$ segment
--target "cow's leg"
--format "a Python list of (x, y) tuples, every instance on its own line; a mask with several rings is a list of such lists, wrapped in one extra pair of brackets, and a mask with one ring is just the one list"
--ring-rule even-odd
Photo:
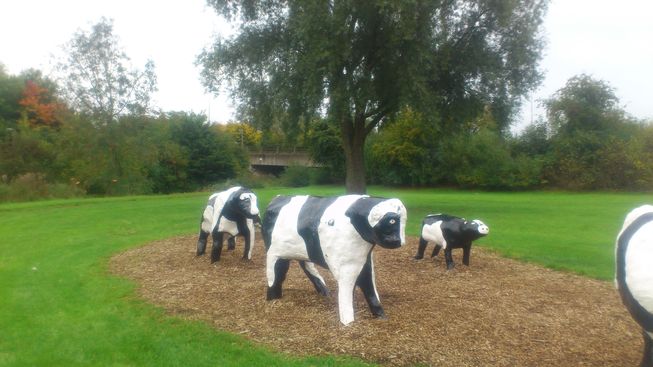
[(239, 233), (243, 235), (245, 245), (243, 257), (244, 260), (251, 260), (254, 244), (255, 237), (255, 232), (253, 222), (251, 219), (245, 219), (247, 220), (237, 222), (237, 226)]
[(268, 256), (267, 267), (268, 286), (266, 299), (269, 300), (278, 299), (282, 297), (282, 284), (286, 277), (289, 267), (290, 260), (276, 257)]
[(329, 296), (329, 291), (326, 285), (324, 280), (319, 273), (315, 266), (313, 262), (299, 261), (300, 265), (303, 270), (307, 276), (314, 286), (318, 293), (324, 296)]
[(356, 262), (341, 266), (337, 273), (338, 293), (339, 317), (342, 324), (347, 325), (354, 321), (353, 294), (357, 279), (365, 263), (364, 261), (360, 261), (360, 263)]
[(653, 367), (653, 341), (650, 334), (643, 330), (644, 346), (644, 351), (642, 359), (639, 367)]
[(200, 256), (204, 254), (206, 249), (207, 241), (209, 234), (209, 232), (204, 232), (206, 231), (201, 230), (199, 236), (199, 238), (197, 244), (197, 251), (195, 255)]
[(356, 281), (356, 285), (360, 287), (364, 295), (370, 309), (373, 315), (380, 318), (385, 318), (384, 310), (381, 305), (375, 283), (374, 274), (374, 267), (372, 253), (370, 251), (366, 262)]
[(223, 238), (224, 234), (225, 233), (221, 232), (214, 231), (212, 235), (213, 241), (212, 251), (211, 254), (211, 263), (214, 263), (220, 260), (223, 244)]
[(442, 245), (438, 244), (436, 244), (431, 255), (431, 257), (436, 257), (439, 253), (442, 248)]
[(418, 249), (417, 253), (414, 258), (415, 260), (423, 259), (425, 249), (426, 249), (428, 242), (421, 236), (420, 236)]
[(453, 269), (455, 265), (454, 264), (453, 258), (452, 255), (452, 250), (451, 245), (444, 250), (447, 268), (449, 270)]
[(227, 243), (228, 245), (227, 250), (230, 251), (234, 250), (236, 246), (236, 243), (235, 236), (230, 236), (228, 240), (227, 239)]
[(463, 246), (463, 264), (467, 266), (469, 266), (469, 263), (471, 251), (471, 243), (467, 244), (468, 245)]

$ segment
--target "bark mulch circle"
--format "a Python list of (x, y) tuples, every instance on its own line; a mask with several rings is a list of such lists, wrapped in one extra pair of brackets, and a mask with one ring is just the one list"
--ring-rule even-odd
[(332, 294), (327, 298), (319, 296), (296, 262), (291, 263), (282, 300), (265, 301), (266, 287), (264, 247), (258, 232), (252, 261), (242, 261), (243, 246), (240, 238), (235, 251), (223, 251), (221, 262), (211, 265), (209, 256), (195, 257), (196, 236), (188, 236), (166, 239), (121, 253), (110, 260), (112, 273), (137, 281), (139, 295), (175, 315), (190, 319), (202, 320), (219, 329), (242, 335), (253, 341), (293, 355), (347, 355), (386, 365), (489, 366), (633, 366), (639, 363), (643, 346), (639, 328), (622, 305), (613, 283), (586, 278), (504, 258), (478, 247), (473, 247), (470, 268), (461, 264), (462, 250), (454, 250), (455, 270), (446, 272), (443, 256), (417, 261), (412, 259), (417, 247), (417, 238), (408, 238), (406, 246), (395, 251), (376, 247), (374, 251), (377, 288), (388, 319), (383, 320), (372, 318), (360, 289), (355, 292), (355, 321), (348, 327), (340, 325), (337, 312), (337, 287), (328, 270), (320, 269)]

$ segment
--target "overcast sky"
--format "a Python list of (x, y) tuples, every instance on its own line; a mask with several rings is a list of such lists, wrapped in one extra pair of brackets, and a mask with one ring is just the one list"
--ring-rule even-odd
[[(148, 58), (154, 60), (159, 90), (154, 97), (156, 105), (166, 111), (189, 111), (209, 113), (211, 121), (225, 122), (233, 118), (233, 108), (226, 96), (214, 97), (205, 93), (199, 79), (199, 69), (194, 64), (197, 56), (216, 36), (227, 29), (203, 0), (21, 0), (4, 2), (0, 15), (0, 63), (5, 65), (9, 73), (16, 74), (27, 68), (38, 68), (47, 73), (53, 60), (52, 55), (60, 54), (61, 45), (69, 41), (78, 29), (88, 30), (103, 16), (114, 20), (114, 31), (135, 67), (142, 68)], [(549, 97), (572, 76), (583, 73), (608, 82), (614, 89), (626, 111), (638, 118), (653, 119), (653, 23), (650, 18), (653, 13), (653, 0), (553, 0), (550, 4), (544, 28), (547, 44), (541, 66), (545, 73), (545, 79), (541, 87), (532, 94), (533, 119), (543, 112), (538, 106), (538, 100)], [(516, 130), (531, 121), (531, 102), (526, 100), (520, 119), (516, 123)]]

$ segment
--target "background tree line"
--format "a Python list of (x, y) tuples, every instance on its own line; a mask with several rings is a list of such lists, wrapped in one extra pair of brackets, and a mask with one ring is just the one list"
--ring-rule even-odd
[(149, 62), (141, 69), (132, 66), (113, 33), (112, 21), (103, 19), (87, 31), (78, 31), (65, 47), (66, 57), (58, 62), (55, 75), (50, 77), (37, 70), (28, 70), (16, 75), (9, 75), (0, 63), (0, 200), (10, 200), (78, 195), (115, 195), (176, 192), (194, 190), (236, 176), (248, 167), (246, 152), (230, 131), (220, 126), (211, 126), (204, 115), (184, 112), (165, 112), (151, 108), (150, 95), (156, 88), (154, 64)]
[[(629, 116), (620, 105), (613, 89), (605, 82), (586, 75), (579, 75), (572, 78), (544, 103), (547, 116), (530, 125), (517, 135), (503, 132), (494, 117), (492, 108), (488, 106), (477, 116), (468, 120), (456, 131), (448, 131), (439, 124), (434, 124), (410, 108), (404, 108), (395, 117), (372, 134), (366, 145), (368, 179), (373, 183), (386, 185), (443, 186), (497, 190), (515, 190), (547, 188), (577, 190), (653, 190), (653, 126), (650, 121), (638, 121)], [(328, 155), (338, 143), (336, 134), (325, 126), (314, 137), (315, 141), (310, 145), (315, 157), (320, 157), (335, 171), (342, 171), (343, 156)]]
[[(17, 75), (9, 75), (0, 68), (0, 198), (4, 200), (54, 196), (89, 195), (114, 195), (183, 192), (203, 189), (230, 178), (254, 186), (264, 184), (253, 180), (249, 171), (248, 150), (273, 149), (306, 149), (325, 167), (309, 177), (304, 169), (290, 167), (285, 184), (302, 185), (313, 183), (344, 183), (345, 160), (338, 129), (325, 119), (314, 119), (298, 130), (292, 139), (277, 125), (265, 133), (244, 122), (210, 126), (205, 116), (186, 112), (159, 112), (155, 114), (122, 114), (107, 123), (101, 123), (71, 108), (58, 93), (59, 85), (36, 70), (29, 70)], [(581, 74), (569, 80), (565, 86), (544, 102), (547, 112), (546, 117), (528, 126), (518, 135), (507, 134), (497, 125), (490, 107), (452, 133), (407, 106), (372, 132), (365, 145), (366, 167), (369, 182), (374, 184), (416, 186), (444, 186), (498, 190), (516, 190), (550, 188), (578, 190), (651, 190), (653, 182), (653, 126), (643, 121), (634, 120), (621, 108), (613, 89), (605, 82)]]
[(305, 169), (290, 167), (286, 172), (287, 184), (344, 183), (350, 192), (364, 191), (366, 183), (419, 186), (446, 186), (500, 190), (555, 188), (578, 190), (651, 190), (653, 179), (651, 161), (653, 132), (650, 124), (629, 118), (609, 84), (583, 74), (572, 78), (544, 103), (548, 114), (515, 136), (509, 132), (521, 97), (541, 79), (536, 66), (542, 49), (539, 28), (547, 2), (535, 0), (480, 2), (463, 0), (440, 5), (430, 2), (306, 2), (284, 1), (229, 2), (214, 0), (208, 2), (222, 15), (240, 22), (240, 30), (230, 39), (220, 40), (198, 57), (205, 85), (216, 92), (224, 83), (231, 85), (242, 123), (212, 126), (203, 115), (185, 112), (164, 112), (151, 107), (150, 94), (156, 90), (155, 64), (147, 62), (143, 68), (133, 67), (112, 33), (112, 21), (103, 19), (89, 30), (77, 32), (66, 46), (66, 57), (59, 61), (53, 77), (34, 69), (10, 76), (0, 64), (0, 200), (50, 196), (167, 193), (201, 189), (231, 178), (250, 186), (261, 185), (248, 171), (247, 149), (307, 149), (324, 168), (308, 176)]

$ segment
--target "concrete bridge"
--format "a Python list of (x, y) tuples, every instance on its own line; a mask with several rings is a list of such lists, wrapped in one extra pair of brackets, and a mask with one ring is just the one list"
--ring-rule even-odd
[(290, 152), (262, 151), (260, 152), (249, 152), (250, 166), (254, 169), (265, 171), (279, 172), (289, 166), (320, 167), (322, 166), (312, 161), (308, 152), (300, 151)]

